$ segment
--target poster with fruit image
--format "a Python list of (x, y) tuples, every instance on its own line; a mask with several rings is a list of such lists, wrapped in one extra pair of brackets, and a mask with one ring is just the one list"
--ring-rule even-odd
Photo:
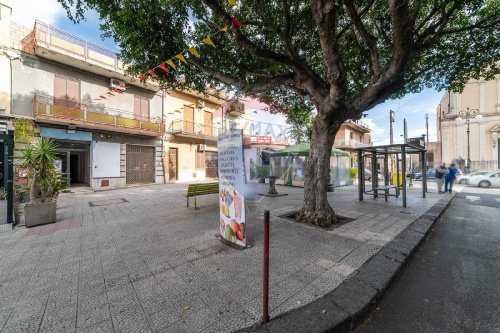
[(220, 235), (224, 242), (237, 248), (245, 248), (247, 244), (245, 232), (245, 203), (244, 199), (245, 175), (243, 153), (243, 135), (241, 130), (233, 130), (218, 137), (218, 161), (219, 183), (220, 231)]

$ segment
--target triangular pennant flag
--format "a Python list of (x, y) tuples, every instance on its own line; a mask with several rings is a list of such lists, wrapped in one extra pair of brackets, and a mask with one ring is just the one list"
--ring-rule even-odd
[(231, 17), (231, 20), (234, 25), (238, 28), (241, 27), (241, 23), (236, 19), (237, 18)]
[(114, 87), (113, 92), (120, 94), (124, 93), (123, 92), (122, 90), (115, 88)]
[(154, 77), (158, 78), (158, 76), (154, 71), (153, 69), (152, 69), (148, 71), (149, 74)]
[(115, 96), (113, 93), (109, 92), (107, 94), (111, 96)]
[(179, 54), (175, 56), (175, 57), (181, 61), (186, 64), (188, 64), (185, 58), (182, 53)]
[(218, 31), (222, 31), (227, 33), (228, 31), (228, 26), (227, 25), (223, 27)]
[(145, 76), (141, 75), (138, 77), (141, 81), (146, 81), (147, 79)]
[(165, 64), (164, 63), (160, 63), (162, 64), (158, 65), (158, 69), (159, 68), (166, 72), (167, 73), (169, 73), (169, 71)]
[(170, 59), (166, 61), (167, 64), (175, 70), (176, 69), (175, 65), (171, 59)]
[(215, 47), (215, 45), (211, 39), (210, 37), (205, 37), (207, 38), (203, 39), (203, 42), (208, 45)]
[(108, 99), (104, 96), (99, 96), (100, 98), (105, 100)]
[(118, 86), (122, 89), (126, 89), (127, 88), (125, 84), (123, 85)]
[(196, 49), (195, 47), (191, 47), (187, 50), (189, 50), (189, 52), (198, 58), (200, 57), (200, 55)]
[(237, 2), (237, 0), (228, 0), (229, 5), (233, 7), (236, 6)]

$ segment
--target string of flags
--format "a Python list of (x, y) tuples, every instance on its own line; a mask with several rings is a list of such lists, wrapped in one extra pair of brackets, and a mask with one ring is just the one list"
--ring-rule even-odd
[[(173, 60), (177, 60), (182, 64), (188, 65), (185, 54), (198, 58), (202, 57), (198, 51), (196, 46), (191, 46), (174, 56), (164, 61), (156, 66), (137, 76), (140, 82), (144, 82), (151, 78), (160, 79), (159, 75), (154, 71), (158, 69), (168, 74), (173, 74), (172, 71), (178, 70)], [(107, 100), (117, 95), (123, 94), (127, 90), (127, 85), (121, 85), (117, 88), (111, 89), (97, 98), (92, 99), (95, 101)], [(217, 47), (216, 46), (211, 37), (208, 36), (201, 40), (203, 44), (213, 47)], [(237, 28), (241, 28), (242, 23), (234, 17), (230, 17), (232, 24)], [(220, 33), (228, 33), (229, 26), (225, 25), (216, 32), (213, 36), (214, 36)], [(237, 5), (238, 0), (228, 0), (228, 4), (232, 7)], [(135, 78), (131, 78), (131, 82), (135, 81)]]

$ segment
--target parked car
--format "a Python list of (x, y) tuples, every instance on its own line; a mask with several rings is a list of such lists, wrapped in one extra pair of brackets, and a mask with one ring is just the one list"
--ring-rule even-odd
[[(426, 176), (427, 180), (434, 180), (435, 178), (435, 168), (431, 168), (426, 172)], [(456, 181), (458, 181), (458, 178), (463, 176), (463, 174), (461, 170), (459, 169), (457, 169), (458, 171), (456, 175)], [(421, 180), (422, 176), (422, 173), (420, 172), (415, 174), (415, 179), (417, 180)]]
[(486, 188), (493, 186), (500, 187), (500, 170), (495, 171), (489, 172), (483, 175), (479, 175), (470, 177), (469, 180), (469, 185), (473, 185)]
[(457, 182), (461, 184), (468, 184), (471, 177), (477, 176), (481, 176), (486, 174), (491, 171), (477, 171), (469, 174), (457, 176), (456, 181)]
[[(372, 174), (371, 170), (365, 168), (364, 171), (364, 176), (366, 181), (371, 181), (372, 179)], [(378, 179), (379, 181), (383, 181), (384, 179), (382, 175), (378, 174)]]

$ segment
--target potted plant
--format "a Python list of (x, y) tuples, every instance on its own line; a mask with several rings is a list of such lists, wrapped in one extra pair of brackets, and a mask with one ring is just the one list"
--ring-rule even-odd
[(265, 179), (269, 177), (270, 173), (270, 169), (268, 165), (259, 165), (261, 166), (257, 166), (257, 178), (259, 179), (259, 183), (265, 183)]
[(24, 150), (19, 166), (27, 170), (28, 175), (29, 201), (24, 207), (25, 226), (30, 227), (48, 223), (52, 223), (56, 221), (56, 202), (59, 192), (63, 190), (65, 186), (63, 179), (54, 166), (54, 162), (57, 157), (56, 153), (57, 145), (53, 140), (46, 138), (41, 138), (28, 145)]

